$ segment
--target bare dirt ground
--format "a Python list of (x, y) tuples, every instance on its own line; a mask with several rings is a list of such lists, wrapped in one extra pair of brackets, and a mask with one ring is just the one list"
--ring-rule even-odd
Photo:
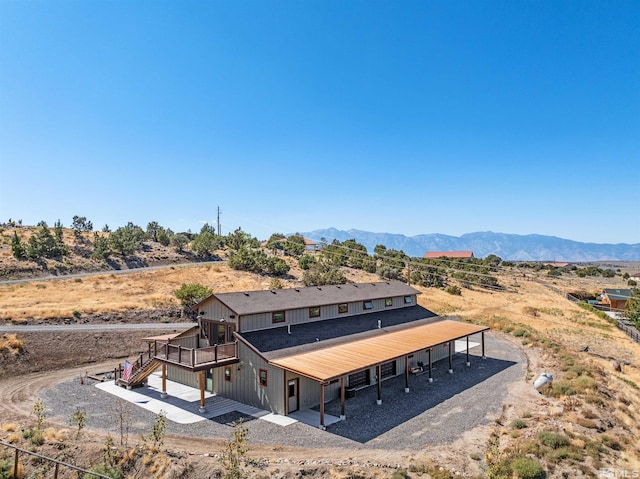
[[(501, 292), (462, 289), (462, 296), (453, 296), (441, 290), (420, 288), (419, 303), (435, 312), (491, 325), (494, 334), (519, 346), (528, 358), (528, 375), (512, 386), (499, 414), (490, 424), (462, 432), (454, 443), (417, 452), (362, 449), (300, 448), (250, 445), (249, 457), (254, 459), (248, 470), (251, 477), (309, 477), (314, 478), (379, 477), (512, 477), (513, 471), (502, 474), (500, 467), (516, 456), (536, 458), (545, 468), (547, 477), (594, 477), (603, 466), (622, 471), (640, 471), (639, 429), (636, 419), (640, 411), (640, 348), (609, 322), (567, 301), (561, 293), (576, 290), (598, 291), (605, 287), (624, 287), (621, 278), (580, 279), (573, 276), (551, 280), (543, 275), (506, 271), (499, 279), (509, 290)], [(13, 439), (17, 445), (32, 447), (19, 431), (34, 426), (33, 405), (42, 391), (62, 381), (79, 377), (88, 369), (112, 369), (121, 359), (145, 348), (139, 341), (144, 332), (126, 337), (110, 338), (95, 332), (61, 337), (51, 333), (23, 334), (24, 348), (22, 354), (3, 353), (0, 384), (0, 440)], [(166, 436), (163, 447), (155, 450), (139, 446), (126, 473), (133, 477), (214, 477), (221, 468), (220, 455), (229, 438), (198, 439), (182, 436)], [(127, 290), (140, 291), (131, 301), (135, 304), (145, 304), (145, 295), (158, 295), (163, 283), (199, 282), (212, 285), (216, 291), (263, 289), (269, 285), (270, 278), (234, 272), (223, 266), (209, 269), (169, 270), (157, 278), (142, 276), (143, 288), (130, 279), (117, 288), (116, 278), (101, 279), (102, 284), (108, 281), (115, 296)], [(55, 430), (39, 451), (69, 458), (84, 466), (102, 462), (106, 434), (101, 430), (86, 431), (77, 441), (69, 424), (46, 424)], [(567, 389), (565, 394), (541, 395), (530, 386), (540, 372), (551, 372), (558, 383), (576, 388), (585, 386), (574, 395)], [(569, 444), (554, 449), (540, 443), (539, 432), (551, 431), (569, 439)], [(4, 311), (16, 309), (31, 322), (37, 319), (37, 305), (26, 301), (21, 308), (12, 305)], [(373, 281), (377, 278), (358, 271), (349, 271), (350, 281)], [(291, 279), (283, 281), (285, 287), (299, 285), (294, 272)], [(514, 421), (521, 421), (525, 427), (513, 427)], [(65, 284), (60, 287), (67, 292), (73, 285)], [(8, 300), (0, 295), (0, 307)]]

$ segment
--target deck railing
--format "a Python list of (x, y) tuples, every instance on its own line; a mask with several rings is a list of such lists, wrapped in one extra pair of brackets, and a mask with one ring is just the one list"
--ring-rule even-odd
[(190, 367), (195, 367), (206, 364), (214, 364), (223, 361), (233, 359), (237, 357), (237, 342), (216, 345), (203, 348), (194, 348), (184, 347), (173, 342), (159, 341), (154, 341), (154, 356), (159, 359)]

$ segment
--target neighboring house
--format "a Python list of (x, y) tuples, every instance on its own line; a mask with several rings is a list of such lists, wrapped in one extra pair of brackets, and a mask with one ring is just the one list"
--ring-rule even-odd
[(635, 273), (630, 275), (630, 279), (631, 279), (637, 282), (640, 282), (640, 271), (639, 273)]
[(306, 251), (310, 252), (317, 251), (318, 247), (317, 243), (310, 239), (309, 238), (303, 237), (304, 242)]
[[(140, 361), (140, 371), (163, 365), (163, 377), (201, 389), (201, 408), (204, 408), (204, 390), (286, 416), (297, 410), (320, 406), (320, 425), (324, 428), (324, 402), (339, 398), (344, 419), (345, 397), (359, 388), (377, 384), (379, 404), (382, 400), (381, 381), (388, 377), (405, 374), (405, 391), (409, 390), (410, 371), (428, 371), (431, 380), (431, 363), (448, 357), (450, 371), (454, 341), (478, 333), (482, 333), (482, 356), (484, 356), (484, 332), (490, 328), (441, 318), (417, 304), (418, 290), (398, 281), (213, 294), (193, 307), (198, 314), (198, 326), (176, 338), (153, 342), (148, 367)], [(135, 382), (135, 374), (132, 380), (122, 383), (129, 386)]]
[(435, 251), (433, 252), (427, 252), (424, 254), (424, 258), (436, 259), (441, 257), (454, 258), (474, 258), (473, 251)]
[(625, 310), (627, 300), (629, 299), (632, 293), (632, 289), (604, 289), (602, 295), (601, 303), (609, 306), (610, 310)]

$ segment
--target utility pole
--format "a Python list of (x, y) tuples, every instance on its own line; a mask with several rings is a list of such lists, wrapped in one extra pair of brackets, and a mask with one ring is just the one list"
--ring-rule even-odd
[(220, 217), (220, 208), (218, 205), (217, 210), (217, 228), (218, 236), (221, 236), (221, 232)]

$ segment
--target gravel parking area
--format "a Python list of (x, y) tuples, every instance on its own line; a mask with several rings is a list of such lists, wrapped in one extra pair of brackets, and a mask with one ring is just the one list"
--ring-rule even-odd
[[(326, 432), (300, 422), (285, 427), (238, 413), (232, 413), (212, 419), (186, 425), (168, 422), (166, 432), (205, 438), (229, 438), (233, 422), (243, 416), (252, 443), (316, 448), (329, 447), (359, 447), (394, 450), (416, 450), (426, 447), (454, 442), (464, 431), (489, 422), (500, 409), (511, 383), (524, 379), (526, 361), (525, 356), (513, 345), (486, 334), (486, 361), (479, 358), (480, 348), (472, 349), (471, 366), (467, 367), (465, 354), (455, 354), (453, 363), (454, 374), (448, 374), (448, 360), (434, 363), (434, 383), (428, 383), (428, 374), (411, 375), (409, 380), (410, 392), (404, 393), (404, 376), (401, 375), (382, 382), (382, 405), (376, 405), (377, 390), (376, 385), (357, 391), (356, 397), (346, 400), (346, 420), (328, 426)], [(109, 430), (119, 438), (118, 407), (131, 411), (130, 435), (132, 439), (150, 432), (154, 414), (89, 385), (82, 385), (79, 379), (63, 382), (44, 392), (42, 396), (49, 416), (66, 423), (77, 409), (85, 409), (88, 421), (87, 427)], [(325, 406), (326, 413), (340, 416), (340, 402), (336, 399)]]

